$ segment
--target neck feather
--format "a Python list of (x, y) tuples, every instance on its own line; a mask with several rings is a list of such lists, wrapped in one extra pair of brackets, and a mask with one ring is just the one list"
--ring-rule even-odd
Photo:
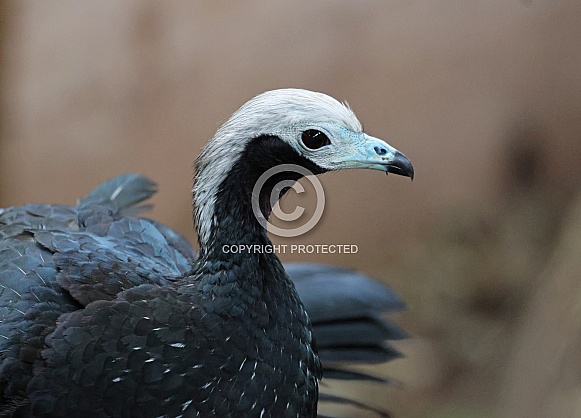
[[(200, 257), (218, 260), (231, 258), (235, 255), (223, 252), (224, 246), (237, 245), (266, 245), (271, 243), (264, 227), (255, 216), (252, 207), (252, 193), (255, 183), (264, 172), (275, 166), (288, 163), (300, 165), (317, 174), (325, 171), (301, 155), (283, 140), (275, 136), (260, 136), (250, 140), (230, 158), (226, 155), (216, 155), (203, 152), (197, 163), (196, 183), (194, 187), (195, 220), (200, 248)], [(270, 195), (275, 185), (283, 180), (299, 180), (299, 173), (285, 172), (280, 173), (268, 180), (262, 188), (258, 197), (263, 216), (267, 219), (271, 212)], [(219, 161), (207, 161), (203, 159), (209, 156)], [(240, 255), (248, 256), (247, 252)]]

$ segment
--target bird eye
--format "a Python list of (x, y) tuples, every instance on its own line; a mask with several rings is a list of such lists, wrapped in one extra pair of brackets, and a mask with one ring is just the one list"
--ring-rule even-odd
[(332, 144), (329, 139), (323, 132), (314, 129), (310, 129), (302, 132), (302, 141), (305, 146), (310, 149), (318, 149), (324, 146)]

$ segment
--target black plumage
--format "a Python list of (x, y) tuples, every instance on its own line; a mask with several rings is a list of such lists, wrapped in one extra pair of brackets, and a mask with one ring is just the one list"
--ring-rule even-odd
[[(252, 213), (249, 196), (258, 177), (273, 165), (292, 162), (317, 173), (328, 171), (275, 135), (250, 137), (211, 196), (212, 212), (196, 212), (201, 252), (197, 255), (180, 235), (155, 221), (134, 216), (146, 207), (139, 205), (154, 193), (154, 183), (137, 175), (120, 176), (99, 186), (75, 207), (36, 204), (0, 210), (0, 416), (176, 416), (205, 416), (308, 417), (317, 415), (318, 385), (326, 362), (329, 376), (342, 379), (374, 379), (342, 367), (347, 362), (383, 362), (398, 354), (383, 342), (404, 337), (400, 330), (380, 318), (377, 313), (403, 307), (391, 292), (360, 275), (323, 266), (292, 266), (298, 292), (276, 255), (265, 253), (226, 254), (222, 249), (224, 244), (270, 244), (266, 231)], [(410, 161), (394, 150), (395, 169), (375, 147), (381, 170), (413, 176)], [(271, 209), (268, 197), (273, 185), (268, 183), (259, 198), (261, 211), (267, 218)], [(199, 184), (212, 166), (199, 159), (197, 181), (198, 197), (207, 193)], [(312, 332), (319, 335), (319, 357)], [(300, 176), (290, 173), (284, 178), (295, 180)]]
[[(5, 209), (0, 214), (0, 366), (1, 414), (68, 416), (87, 411), (104, 416), (132, 416), (177, 415), (195, 392), (204, 393), (199, 387), (184, 388), (184, 375), (190, 370), (210, 369), (206, 377), (210, 382), (220, 369), (249, 380), (254, 372), (253, 364), (240, 366), (241, 347), (235, 344), (224, 358), (207, 355), (213, 348), (197, 347), (186, 334), (188, 327), (174, 311), (173, 304), (182, 296), (172, 285), (190, 269), (196, 253), (180, 235), (152, 220), (134, 217), (141, 202), (154, 193), (153, 183), (138, 175), (119, 176), (98, 187), (75, 207), (52, 205), (30, 205)], [(330, 378), (371, 378), (340, 368), (347, 362), (387, 361), (397, 354), (385, 344), (385, 340), (404, 338), (404, 333), (376, 315), (381, 312), (403, 309), (403, 303), (388, 289), (358, 273), (321, 265), (291, 264), (286, 267), (312, 320), (326, 374)], [(215, 314), (227, 307), (217, 304), (195, 327), (216, 329)], [(237, 410), (225, 399), (208, 406), (225, 415)], [(187, 347), (199, 351), (194, 365), (182, 363), (182, 351)], [(99, 404), (85, 404), (84, 391), (101, 392)], [(131, 353), (124, 360), (118, 360), (119, 345), (127, 345), (126, 338), (130, 338)], [(245, 340), (249, 331), (241, 327), (239, 336), (216, 333), (216, 338)], [(167, 408), (160, 400), (177, 398), (177, 408)], [(152, 303), (161, 316), (148, 318)], [(282, 370), (273, 382), (284, 377), (289, 371)], [(130, 397), (137, 397), (138, 405), (132, 405)], [(70, 400), (62, 406), (59, 396)], [(241, 404), (233, 397), (239, 408), (253, 406)], [(154, 298), (149, 294), (153, 288), (157, 291)], [(167, 286), (170, 290), (163, 292), (160, 286)], [(209, 412), (201, 409), (201, 417)], [(118, 189), (115, 199), (109, 198)]]

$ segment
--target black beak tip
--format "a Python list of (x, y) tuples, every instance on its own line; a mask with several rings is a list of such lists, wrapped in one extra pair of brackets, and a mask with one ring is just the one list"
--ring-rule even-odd
[(387, 166), (386, 170), (386, 174), (392, 173), (395, 174), (410, 177), (411, 181), (414, 177), (414, 169), (412, 164), (410, 160), (402, 152), (398, 152), (392, 160)]

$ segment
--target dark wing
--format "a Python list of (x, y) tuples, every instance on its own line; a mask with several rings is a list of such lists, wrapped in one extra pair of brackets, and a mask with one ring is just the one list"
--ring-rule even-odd
[(37, 204), (0, 210), (0, 415), (8, 415), (26, 402), (25, 388), (33, 373), (34, 362), (41, 360), (40, 351), (45, 348), (44, 338), (53, 331), (60, 315), (77, 310), (94, 300), (114, 298), (116, 294), (126, 289), (146, 283), (161, 284), (166, 283), (187, 270), (193, 251), (182, 236), (154, 221), (130, 216), (147, 207), (138, 205), (155, 192), (154, 183), (143, 177), (134, 174), (117, 177), (102, 184), (80, 201), (76, 207)]
[[(383, 316), (386, 312), (403, 310), (406, 306), (391, 289), (361, 273), (337, 267), (318, 264), (303, 263), (285, 265), (286, 271), (294, 282), (311, 320), (323, 370), (323, 378), (357, 381), (372, 381), (388, 383), (385, 379), (373, 375), (352, 370), (348, 367), (353, 365), (382, 363), (401, 356), (391, 345), (387, 341), (406, 338), (406, 334), (398, 327)], [(358, 408), (372, 410), (386, 417), (386, 412), (376, 410), (369, 406), (351, 399), (326, 393), (322, 386), (319, 400), (324, 401), (349, 404)]]
[(29, 205), (22, 207), (4, 209), (0, 213), (0, 415), (4, 414), (8, 415), (26, 401), (25, 387), (32, 374), (33, 364), (39, 357), (40, 351), (44, 346), (44, 339), (54, 326), (58, 317), (62, 314), (78, 309), (78, 305), (69, 294), (56, 283), (56, 268), (52, 259), (52, 252), (38, 245), (31, 231), (46, 228), (65, 230), (75, 223), (76, 214), (74, 208), (63, 206)]
[(56, 232), (38, 231), (34, 235), (37, 242), (54, 253), (53, 260), (59, 272), (57, 276), (57, 283), (70, 292), (73, 297), (84, 306), (95, 300), (111, 300), (122, 291), (143, 284), (165, 285), (188, 270), (190, 260), (177, 250), (158, 228), (156, 223), (144, 218), (123, 218), (108, 225), (107, 235), (101, 236), (82, 231), (78, 232)]
[(86, 218), (97, 212), (99, 207), (103, 208), (114, 216), (119, 217), (134, 215), (138, 213), (151, 208), (151, 205), (143, 205), (139, 206), (139, 204), (152, 196), (156, 191), (156, 187), (155, 183), (143, 176), (136, 174), (120, 175), (99, 185), (89, 194), (80, 200), (77, 206), (81, 218)]

